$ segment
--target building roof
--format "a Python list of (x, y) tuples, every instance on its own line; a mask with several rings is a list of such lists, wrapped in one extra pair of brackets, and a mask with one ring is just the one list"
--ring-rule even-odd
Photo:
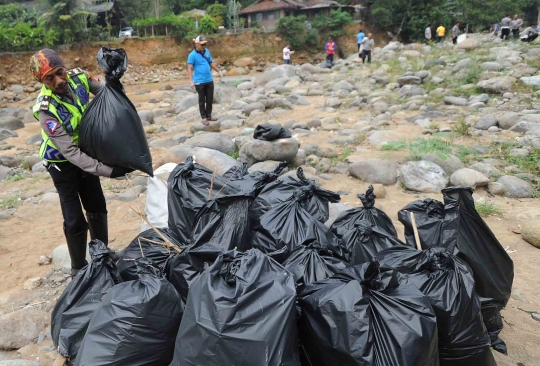
[(255, 3), (241, 10), (238, 14), (247, 14), (261, 12), (283, 9), (298, 9), (306, 7), (306, 5), (298, 1), (294, 0), (259, 0)]
[(97, 13), (111, 11), (115, 4), (114, 2), (107, 2), (109, 3), (105, 3), (89, 5), (87, 8), (88, 11)]
[(349, 7), (351, 6), (343, 5), (341, 4), (336, 1), (330, 0), (307, 0), (306, 3), (306, 7), (302, 8), (301, 10), (319, 9), (326, 8), (336, 8)]
[(194, 8), (194, 9), (188, 11), (191, 15), (200, 16), (202, 17), (206, 15), (206, 12), (207, 11)]

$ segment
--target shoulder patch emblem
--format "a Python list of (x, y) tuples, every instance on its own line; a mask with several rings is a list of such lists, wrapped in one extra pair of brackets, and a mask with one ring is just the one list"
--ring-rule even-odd
[(47, 128), (51, 134), (54, 134), (60, 125), (60, 124), (57, 120), (53, 119), (50, 119), (45, 121), (45, 126), (46, 124)]

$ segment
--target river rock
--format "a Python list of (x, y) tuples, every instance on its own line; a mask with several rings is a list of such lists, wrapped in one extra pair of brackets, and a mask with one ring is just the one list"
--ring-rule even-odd
[(6, 360), (0, 361), (0, 366), (40, 366), (43, 364), (38, 363), (38, 362), (20, 359), (13, 359), (11, 360)]
[(488, 190), (491, 194), (499, 196), (501, 196), (503, 195), (505, 191), (505, 187), (503, 184), (496, 182), (491, 182), (489, 183), (488, 184)]
[(458, 44), (457, 47), (460, 49), (469, 50), (473, 50), (479, 47), (480, 45), (480, 43), (474, 39), (472, 38), (468, 38)]
[(419, 77), (415, 76), (400, 76), (397, 81), (400, 87), (404, 86), (405, 85), (420, 85), (422, 81), (423, 80)]
[(24, 123), (19, 119), (15, 117), (10, 116), (6, 116), (4, 117), (0, 117), (0, 128), (11, 130), (15, 130), (19, 129), (24, 128)]
[[(223, 174), (232, 167), (240, 167), (242, 164), (238, 161), (230, 156), (219, 151), (202, 147), (197, 147), (186, 145), (180, 145), (170, 148), (159, 162), (162, 163), (166, 163), (170, 162), (179, 164), (185, 161), (190, 156), (195, 156), (196, 162), (214, 171), (218, 174)], [(155, 166), (159, 165), (157, 162)]]
[(502, 175), (500, 171), (495, 166), (488, 164), (479, 162), (470, 166), (470, 169), (472, 169), (486, 176), (491, 177), (496, 176), (494, 177), (499, 177)]
[(441, 167), (445, 172), (449, 176), (453, 174), (456, 171), (465, 167), (462, 161), (456, 156), (450, 153), (445, 159), (441, 159), (441, 158), (434, 154), (426, 154), (421, 157), (421, 160), (431, 161)]
[(540, 88), (540, 76), (531, 76), (529, 77), (522, 77), (521, 76), (520, 81), (526, 85), (533, 87), (537, 89)]
[(296, 94), (292, 94), (288, 96), (287, 99), (291, 104), (296, 105), (311, 105), (309, 104), (311, 103), (301, 96)]
[(513, 86), (516, 81), (514, 77), (503, 76), (501, 77), (497, 77), (486, 80), (483, 80), (477, 83), (476, 87), (479, 89), (488, 93), (500, 94), (511, 91)]
[(152, 111), (146, 110), (141, 110), (143, 111), (138, 111), (138, 114), (142, 122), (148, 122), (149, 124), (153, 124), (154, 122), (154, 114)]
[(0, 350), (13, 350), (18, 349), (34, 341), (50, 322), (50, 315), (44, 311), (28, 308), (24, 308), (0, 316)]
[(427, 93), (424, 89), (416, 85), (405, 85), (399, 89), (399, 98), (401, 99), (405, 99), (410, 98), (414, 96), (422, 96)]
[(493, 115), (489, 114), (485, 114), (478, 120), (476, 124), (476, 128), (482, 130), (488, 130), (490, 127), (497, 126), (498, 122), (497, 118)]
[(202, 147), (219, 151), (226, 154), (230, 154), (236, 152), (236, 145), (232, 138), (223, 134), (219, 133), (212, 132), (210, 133), (204, 133), (198, 134), (184, 142), (187, 145), (198, 147)]
[(523, 239), (535, 247), (540, 248), (540, 220), (536, 219), (537, 220), (531, 220), (526, 223), (523, 227), (521, 233)]
[(337, 91), (342, 90), (351, 91), (355, 89), (355, 87), (347, 81), (343, 80), (335, 84), (334, 85), (332, 88), (333, 91)]
[(529, 183), (519, 178), (512, 176), (505, 175), (505, 176), (500, 177), (497, 181), (505, 186), (505, 196), (513, 198), (528, 198), (533, 196), (534, 191)]
[(451, 175), (450, 179), (450, 183), (455, 186), (460, 186), (473, 187), (473, 188), (487, 185), (490, 181), (490, 179), (481, 173), (475, 170), (467, 168), (463, 168), (458, 170)]
[(190, 132), (193, 134), (203, 131), (204, 132), (219, 132), (220, 130), (220, 122), (218, 121), (212, 121), (207, 125), (203, 124), (200, 122), (196, 122), (191, 124), (190, 128)]
[(400, 171), (400, 180), (407, 189), (419, 192), (430, 192), (437, 193), (439, 192), (448, 185), (448, 177), (442, 168), (436, 164), (429, 161), (425, 161), (411, 161), (402, 165)]
[(316, 74), (320, 72), (320, 70), (318, 67), (308, 63), (306, 64), (302, 64), (300, 68), (302, 72), (308, 72), (312, 74)]
[(500, 128), (504, 129), (508, 129), (510, 128), (519, 122), (519, 118), (520, 118), (519, 114), (514, 112), (508, 112), (498, 117), (498, 124)]
[[(253, 164), (248, 170), (249, 173), (253, 173), (257, 171), (266, 172), (272, 172), (276, 169), (277, 169), (279, 165), (282, 162), (276, 161), (272, 161), (268, 160), (270, 161), (266, 161)], [(286, 167), (282, 172), (282, 174), (287, 172), (288, 168)]]
[(480, 67), (485, 70), (492, 71), (499, 71), (505, 68), (504, 67), (502, 64), (501, 64), (497, 62), (485, 62), (481, 64), (480, 63)]
[(524, 133), (529, 132), (540, 135), (540, 123), (535, 123), (523, 121), (521, 121), (516, 124), (510, 128), (509, 129), (510, 131)]
[(296, 157), (299, 147), (298, 141), (293, 138), (287, 138), (285, 139), (280, 139), (272, 141), (265, 141), (253, 139), (247, 140), (243, 143), (240, 149), (240, 161), (246, 163), (250, 166), (258, 162), (263, 162), (269, 160), (292, 162)]
[(243, 57), (234, 61), (233, 64), (236, 67), (243, 67), (256, 66), (257, 64), (257, 63), (253, 58), (247, 57)]
[(247, 105), (243, 108), (243, 112), (246, 116), (250, 116), (252, 112), (256, 111), (260, 111), (264, 112), (266, 109), (263, 103), (259, 102), (254, 102), (256, 103), (251, 103)]
[(444, 97), (444, 104), (448, 105), (465, 106), (466, 106), (468, 102), (467, 99), (459, 97), (446, 96), (448, 97)]
[(214, 91), (214, 102), (218, 104), (231, 103), (241, 98), (242, 96), (241, 91), (237, 87), (233, 86), (217, 86)]
[(255, 88), (254, 84), (251, 82), (248, 81), (244, 82), (240, 83), (242, 84), (237, 85), (237, 89), (242, 90), (251, 90)]
[(280, 78), (291, 78), (296, 75), (295, 68), (291, 65), (280, 65), (267, 70), (256, 78), (254, 82), (255, 86), (262, 86), (273, 80)]
[(349, 172), (352, 176), (360, 179), (368, 183), (378, 183), (386, 185), (391, 185), (396, 183), (397, 179), (397, 171), (398, 167), (397, 162), (392, 160), (380, 159), (371, 159), (369, 160), (363, 160), (349, 165)]
[(341, 101), (339, 98), (335, 97), (329, 97), (325, 102), (325, 106), (328, 107), (335, 108), (340, 106), (342, 102)]

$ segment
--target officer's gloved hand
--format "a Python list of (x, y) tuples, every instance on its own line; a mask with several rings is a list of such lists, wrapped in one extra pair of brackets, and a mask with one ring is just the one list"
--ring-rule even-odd
[(125, 175), (134, 171), (134, 169), (125, 168), (121, 167), (113, 167), (112, 174), (111, 172), (110, 178), (116, 178), (125, 176)]

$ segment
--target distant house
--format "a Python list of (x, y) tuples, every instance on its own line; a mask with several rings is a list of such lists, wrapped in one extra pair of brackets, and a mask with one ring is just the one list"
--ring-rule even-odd
[(121, 27), (125, 25), (123, 19), (123, 14), (119, 6), (119, 2), (115, 0), (81, 0), (81, 8), (89, 12), (97, 14), (97, 24), (102, 26), (106, 26), (108, 22), (115, 27)]
[(321, 13), (328, 13), (333, 9), (341, 8), (352, 13), (354, 10), (354, 6), (348, 6), (340, 4), (336, 1), (330, 0), (258, 0), (257, 2), (241, 10), (239, 15), (246, 18), (246, 26), (250, 27), (256, 22), (260, 26), (264, 27), (267, 31), (271, 31), (275, 29), (275, 25), (278, 19), (286, 16), (304, 14), (311, 17)]
[(205, 16), (207, 11), (194, 8), (194, 9), (188, 11), (187, 13), (191, 16), (197, 18), (201, 18)]

